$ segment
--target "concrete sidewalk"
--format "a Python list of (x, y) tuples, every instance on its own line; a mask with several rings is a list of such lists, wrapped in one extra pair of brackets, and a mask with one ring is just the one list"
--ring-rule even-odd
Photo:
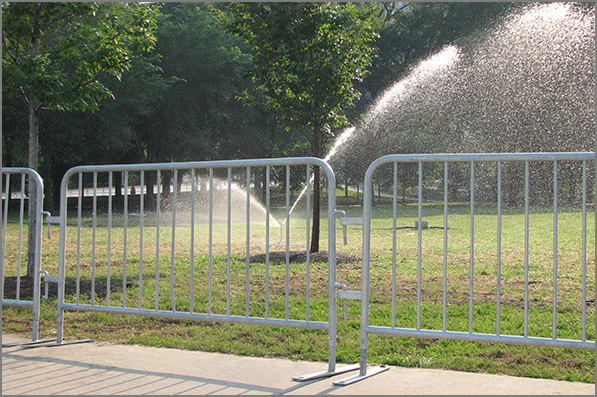
[[(546, 394), (595, 395), (595, 385), (569, 382), (439, 370), (392, 367), (383, 373), (348, 386), (334, 386), (331, 382), (356, 374), (352, 372), (321, 380), (304, 382), (293, 381), (291, 377), (327, 370), (326, 363), (248, 357), (191, 351), (93, 342), (50, 347), (23, 348), (19, 346), (2, 348), (2, 395), (31, 394), (43, 395), (52, 394), (127, 394), (131, 395), (150, 394), (170, 395), (175, 394), (301, 394), (386, 395), (475, 394), (542, 395)], [(20, 335), (2, 334), (2, 343), (26, 340)]]

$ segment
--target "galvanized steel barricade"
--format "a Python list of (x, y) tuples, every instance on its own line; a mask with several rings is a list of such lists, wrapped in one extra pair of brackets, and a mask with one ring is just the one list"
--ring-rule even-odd
[[(2, 197), (3, 201), (1, 211), (2, 225), (0, 238), (2, 251), (0, 255), (2, 274), (2, 305), (32, 308), (32, 342), (38, 342), (40, 303), (40, 290), (41, 244), (43, 181), (37, 172), (28, 168), (9, 168), (2, 168)], [(34, 235), (35, 254), (33, 258), (33, 264), (32, 291), (24, 297), (22, 289), (22, 282), (27, 275), (28, 259), (27, 248), (29, 240), (29, 228), (24, 226), (26, 209), (33, 203), (35, 204), (35, 222), (36, 228)], [(10, 286), (10, 295), (6, 295), (5, 284), (9, 276), (11, 279)], [(35, 192), (34, 198), (30, 195), (30, 191)], [(11, 201), (16, 205), (11, 208)]]
[[(335, 222), (335, 179), (333, 171), (326, 162), (316, 158), (272, 159), (74, 167), (65, 174), (61, 187), (59, 274), (60, 283), (57, 311), (57, 344), (63, 343), (64, 311), (84, 311), (286, 327), (328, 331), (329, 362), (327, 371), (295, 379), (302, 381), (359, 368), (354, 366), (336, 371)], [(309, 249), (312, 176), (317, 166), (327, 180), (327, 240), (329, 258), (326, 285), (312, 285), (310, 273), (316, 270), (311, 267)], [(306, 181), (306, 220), (289, 218), (292, 211), (290, 189)], [(304, 265), (290, 264), (290, 256), (297, 254), (289, 248), (298, 244), (293, 240), (306, 241)], [(325, 317), (314, 318), (309, 309), (316, 294), (320, 302), (325, 299), (329, 308)], [(275, 210), (270, 204), (274, 178), (282, 205)], [(275, 243), (284, 248), (284, 259), (270, 259)], [(69, 221), (67, 200), (77, 209)], [(280, 224), (272, 215), (275, 211), (286, 220)], [(263, 193), (263, 203), (257, 202), (253, 195)], [(298, 225), (291, 233), (291, 222)]]
[[(595, 234), (587, 235), (588, 221), (587, 201), (594, 200), (595, 188), (587, 179), (590, 173), (594, 179), (595, 153), (522, 153), (510, 154), (391, 155), (380, 158), (370, 165), (365, 177), (363, 216), (343, 223), (363, 225), (362, 291), (353, 293), (361, 299), (360, 374), (333, 383), (346, 385), (383, 371), (388, 367), (367, 368), (368, 334), (542, 346), (594, 350)], [(385, 264), (371, 261), (371, 245), (372, 233), (391, 240), (391, 286), (373, 288), (371, 283), (372, 271)], [(392, 233), (372, 226), (372, 206), (375, 196), (373, 188), (376, 177), (378, 186), (394, 186), (385, 196), (393, 203)], [(399, 195), (399, 180), (404, 185), (413, 184), (417, 210), (409, 219), (415, 225), (405, 225), (397, 215), (398, 200), (408, 199)], [(370, 324), (371, 310), (387, 313), (385, 324)], [(455, 323), (456, 312), (468, 306), (468, 323)], [(413, 241), (405, 253), (397, 250), (397, 239)], [(460, 207), (453, 212), (468, 213), (464, 223), (449, 212), (460, 200)], [(378, 303), (391, 288), (391, 298), (382, 308)], [(457, 255), (450, 251), (464, 241), (466, 248)], [(538, 247), (546, 241), (534, 237), (546, 234), (550, 247)], [(491, 229), (482, 239), (475, 240), (475, 235)], [(536, 313), (536, 308), (543, 308), (543, 318)], [(531, 194), (531, 186), (544, 188)], [(430, 202), (437, 202), (439, 208), (429, 208)], [(488, 326), (487, 313), (495, 319)], [(504, 225), (508, 226), (509, 234), (501, 232)], [(510, 331), (518, 321), (517, 332)], [(375, 303), (371, 303), (371, 293), (375, 294)], [(429, 222), (437, 222), (440, 226), (430, 226)], [(488, 211), (488, 202), (495, 208)]]

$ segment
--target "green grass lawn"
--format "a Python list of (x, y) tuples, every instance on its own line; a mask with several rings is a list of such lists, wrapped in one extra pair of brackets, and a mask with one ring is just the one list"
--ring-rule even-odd
[[(309, 320), (327, 321), (328, 264), (311, 262), (307, 279), (307, 264), (273, 261), (268, 265), (251, 262), (247, 275), (245, 238), (248, 233), (243, 219), (233, 219), (230, 230), (231, 244), (228, 248), (226, 222), (213, 225), (211, 255), (208, 245), (209, 229), (205, 220), (197, 220), (193, 231), (183, 212), (179, 210), (173, 238), (171, 213), (163, 211), (159, 231), (159, 259), (156, 250), (158, 235), (155, 216), (145, 215), (142, 235), (138, 217), (127, 218), (126, 261), (123, 254), (125, 237), (122, 216), (114, 215), (109, 236), (106, 216), (96, 219), (96, 232), (90, 227), (94, 221), (89, 215), (83, 216), (80, 241), (78, 236), (76, 215), (69, 217), (66, 277), (72, 287), (65, 301), (91, 303), (93, 287), (93, 304), (148, 309), (172, 310), (244, 316), (246, 309), (246, 277), (250, 280), (248, 314), (258, 317), (285, 318), (287, 306), (289, 319), (305, 320), (307, 313), (307, 283), (309, 287)], [(373, 208), (370, 324), (390, 326), (393, 318), (397, 327), (415, 327), (417, 319), (417, 287), (421, 285), (421, 328), (441, 330), (444, 262), (444, 229), (434, 228), (421, 231), (421, 277), (418, 281), (418, 230), (411, 228), (417, 218), (417, 205), (399, 205), (395, 245), (391, 204), (382, 201)], [(327, 361), (327, 332), (321, 331), (95, 313), (69, 312), (65, 316), (65, 338), (92, 338), (109, 341), (248, 355)], [(371, 335), (368, 362), (411, 367), (434, 368), (589, 382), (595, 382), (595, 351), (381, 336)], [(529, 336), (552, 337), (553, 213), (534, 209), (529, 220)], [(581, 213), (563, 209), (558, 218), (558, 338), (581, 338)], [(497, 251), (497, 216), (490, 208), (478, 206), (474, 219), (473, 290), (473, 332), (496, 333)], [(502, 221), (500, 333), (511, 335), (524, 334), (524, 215), (518, 210), (504, 210)], [(447, 330), (468, 332), (470, 295), (470, 218), (468, 205), (450, 204), (448, 220), (447, 293)], [(359, 362), (360, 302), (349, 301), (347, 320), (342, 319), (343, 301), (338, 300), (338, 362)], [(594, 211), (587, 218), (587, 339), (595, 340), (595, 251)], [(3, 329), (8, 332), (30, 332), (30, 310), (3, 307)], [(290, 221), (289, 251), (306, 250), (306, 227), (304, 209), (298, 208)], [(361, 289), (361, 262), (338, 263), (336, 281), (347, 285), (349, 290)], [(53, 227), (50, 240), (43, 232), (43, 269), (57, 275), (58, 227)], [(361, 257), (362, 229), (352, 225), (348, 230), (348, 246), (342, 245), (341, 230), (338, 226), (338, 252)], [(55, 336), (55, 295), (42, 302), (41, 337)], [(250, 255), (265, 253), (265, 220), (250, 224)], [(8, 224), (6, 276), (14, 275), (18, 232), (16, 223)], [(443, 226), (443, 204), (425, 204), (423, 218), (432, 226)], [(327, 219), (322, 219), (322, 250), (327, 250)], [(361, 216), (360, 207), (338, 205), (352, 216)], [(281, 230), (271, 227), (269, 243), (278, 243)], [(285, 209), (276, 207), (273, 215), (281, 223)], [(284, 238), (269, 251), (285, 251)], [(397, 287), (392, 311), (392, 278)], [(193, 260), (191, 256), (191, 234), (194, 233)]]

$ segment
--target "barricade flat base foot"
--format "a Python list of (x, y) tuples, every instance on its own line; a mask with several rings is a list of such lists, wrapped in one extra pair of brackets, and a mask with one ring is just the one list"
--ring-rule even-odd
[(359, 375), (361, 374), (356, 375), (337, 381), (333, 382), (333, 385), (340, 386), (345, 386), (362, 380), (386, 371), (390, 369), (390, 366), (379, 366), (373, 367), (367, 369), (366, 375)]
[(55, 339), (51, 339), (54, 343), (45, 344), (25, 345), (21, 346), (24, 348), (28, 348), (47, 347), (52, 347), (69, 345), (73, 344), (88, 343), (96, 341), (93, 339), (73, 340), (69, 341), (64, 341), (64, 339), (61, 343), (57, 343)]
[(325, 378), (333, 376), (347, 372), (357, 370), (359, 369), (359, 364), (353, 364), (355, 365), (350, 365), (340, 368), (339, 368), (332, 372), (326, 371), (319, 372), (306, 375), (302, 376), (293, 377), (293, 380), (301, 382), (318, 379)]
[(2, 348), (8, 347), (12, 347), (21, 346), (21, 347), (37, 345), (49, 342), (55, 341), (55, 337), (50, 339), (44, 339), (32, 341), (16, 342), (4, 343), (2, 344)]

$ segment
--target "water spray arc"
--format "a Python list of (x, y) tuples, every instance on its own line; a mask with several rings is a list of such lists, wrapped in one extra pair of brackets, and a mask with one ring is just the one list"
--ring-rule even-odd
[[(324, 159), (327, 163), (337, 152), (342, 145), (346, 142), (355, 131), (356, 127), (347, 127), (343, 132), (339, 134), (332, 147)], [(289, 217), (292, 213), (313, 182), (315, 176), (311, 175), (310, 179), (307, 184), (302, 190), (288, 212), (288, 216), (284, 219), (280, 225), (280, 240), (276, 243), (280, 243), (282, 239), (282, 228), (287, 222)]]
[(450, 45), (416, 65), (410, 72), (387, 89), (371, 106), (348, 141), (343, 144), (331, 161), (333, 167), (359, 179), (365, 174), (362, 165), (389, 154), (499, 152), (594, 151), (595, 105), (594, 91), (595, 28), (594, 9), (570, 4), (529, 4), (522, 11), (505, 16), (497, 25), (460, 40), (458, 46)]

